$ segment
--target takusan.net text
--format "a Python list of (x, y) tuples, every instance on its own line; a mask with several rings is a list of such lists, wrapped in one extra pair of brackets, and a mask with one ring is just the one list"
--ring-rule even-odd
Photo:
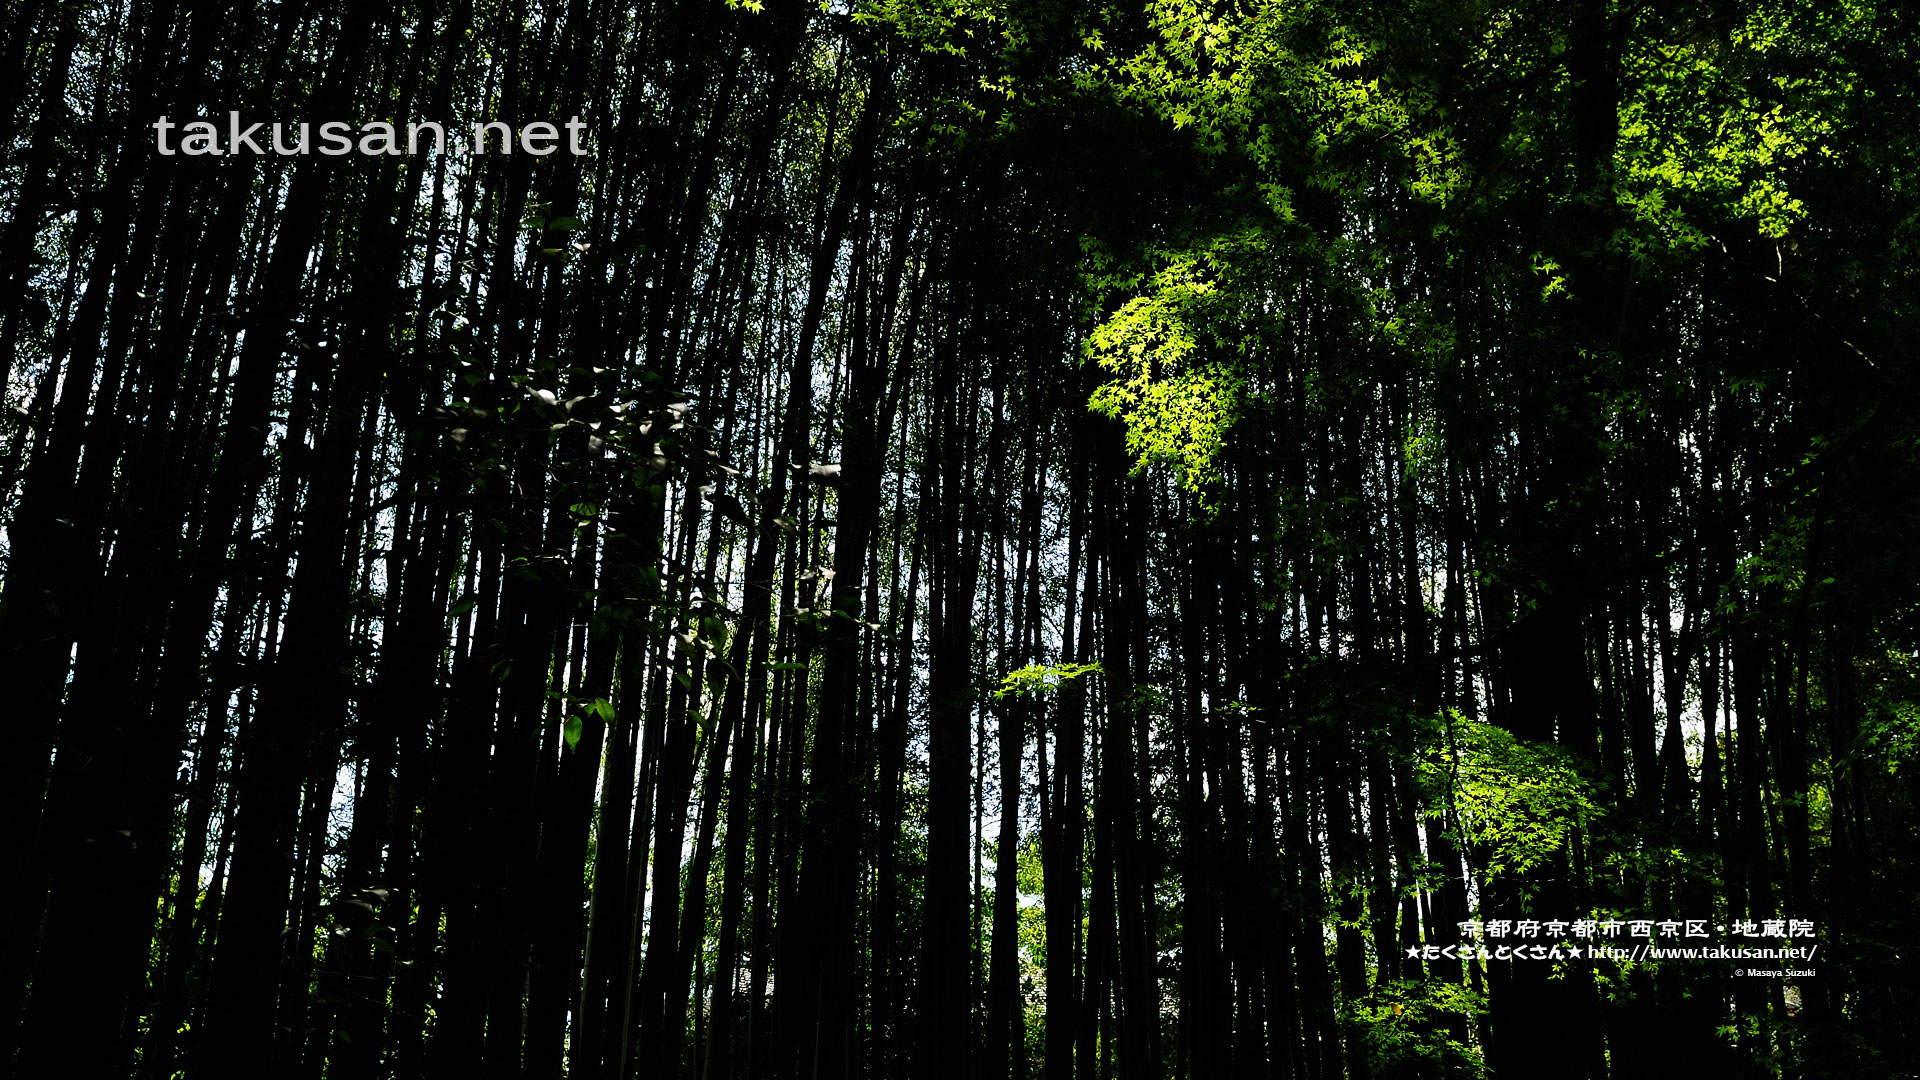
[(584, 137), (587, 124), (575, 115), (563, 123), (533, 121), (516, 128), (503, 121), (477, 122), (464, 126), (425, 121), (398, 125), (384, 121), (370, 121), (355, 125), (342, 121), (285, 123), (264, 121), (243, 125), (239, 112), (229, 112), (224, 132), (215, 121), (203, 118), (178, 123), (163, 115), (152, 124), (157, 152), (164, 156), (220, 156), (243, 153), (295, 156), (316, 153), (338, 157), (354, 153), (366, 156), (414, 154), (429, 150), (439, 152), (469, 148), (476, 153), (522, 153), (540, 157), (563, 151), (578, 157), (591, 153)]

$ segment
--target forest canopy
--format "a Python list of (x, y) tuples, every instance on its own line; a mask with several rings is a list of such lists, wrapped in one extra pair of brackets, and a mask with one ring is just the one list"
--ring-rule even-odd
[[(18, 1077), (1047, 1078), (1904, 1077), (1915, 1073), (1920, 947), (1920, 454), (1920, 15), (1890, 0), (1673, 2), (798, 0), (11, 0), (0, 29), (0, 514), (0, 1060)], [(332, 124), (365, 140), (337, 153), (306, 141)]]

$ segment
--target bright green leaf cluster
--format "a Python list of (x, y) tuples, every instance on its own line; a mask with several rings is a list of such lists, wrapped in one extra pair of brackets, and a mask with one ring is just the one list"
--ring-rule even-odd
[(1087, 674), (1100, 672), (1100, 665), (1095, 662), (1082, 664), (1028, 665), (1013, 671), (1003, 678), (999, 687), (993, 694), (996, 699), (1025, 697), (1052, 692), (1067, 682)]
[(1435, 802), (1450, 802), (1457, 820), (1457, 835), (1490, 878), (1524, 875), (1564, 852), (1575, 833), (1593, 825), (1604, 811), (1597, 785), (1577, 768), (1569, 754), (1555, 745), (1520, 740), (1501, 728), (1451, 712), (1437, 725), (1441, 747), (1421, 761), (1421, 781)]

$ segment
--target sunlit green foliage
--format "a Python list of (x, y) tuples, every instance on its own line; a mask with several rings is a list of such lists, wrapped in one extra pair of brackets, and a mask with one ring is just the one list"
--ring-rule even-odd
[(1366, 997), (1350, 1006), (1350, 1019), (1360, 1025), (1370, 1074), (1378, 1080), (1478, 1080), (1489, 1075), (1481, 1051), (1465, 1035), (1486, 1010), (1484, 998), (1467, 987), (1453, 982), (1422, 980), (1379, 984)]
[(1520, 740), (1501, 727), (1471, 720), (1451, 711), (1427, 724), (1433, 747), (1420, 763), (1421, 781), (1433, 800), (1452, 809), (1457, 821), (1455, 832), (1479, 869), (1491, 879), (1517, 878), (1564, 853), (1575, 834), (1590, 827), (1605, 813), (1601, 786), (1585, 775), (1566, 750), (1550, 744)]
[(1008, 673), (993, 694), (997, 699), (1026, 697), (1045, 694), (1055, 690), (1065, 683), (1085, 675), (1100, 673), (1100, 664), (1094, 663), (1037, 664), (1027, 665)]

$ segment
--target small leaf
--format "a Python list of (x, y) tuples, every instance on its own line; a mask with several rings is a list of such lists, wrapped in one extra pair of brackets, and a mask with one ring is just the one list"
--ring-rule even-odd
[(582, 737), (583, 721), (579, 716), (570, 715), (566, 718), (563, 728), (563, 738), (569, 750), (576, 750)]
[(737, 497), (728, 493), (714, 492), (707, 497), (717, 511), (728, 520), (743, 526), (751, 524), (751, 518)]

